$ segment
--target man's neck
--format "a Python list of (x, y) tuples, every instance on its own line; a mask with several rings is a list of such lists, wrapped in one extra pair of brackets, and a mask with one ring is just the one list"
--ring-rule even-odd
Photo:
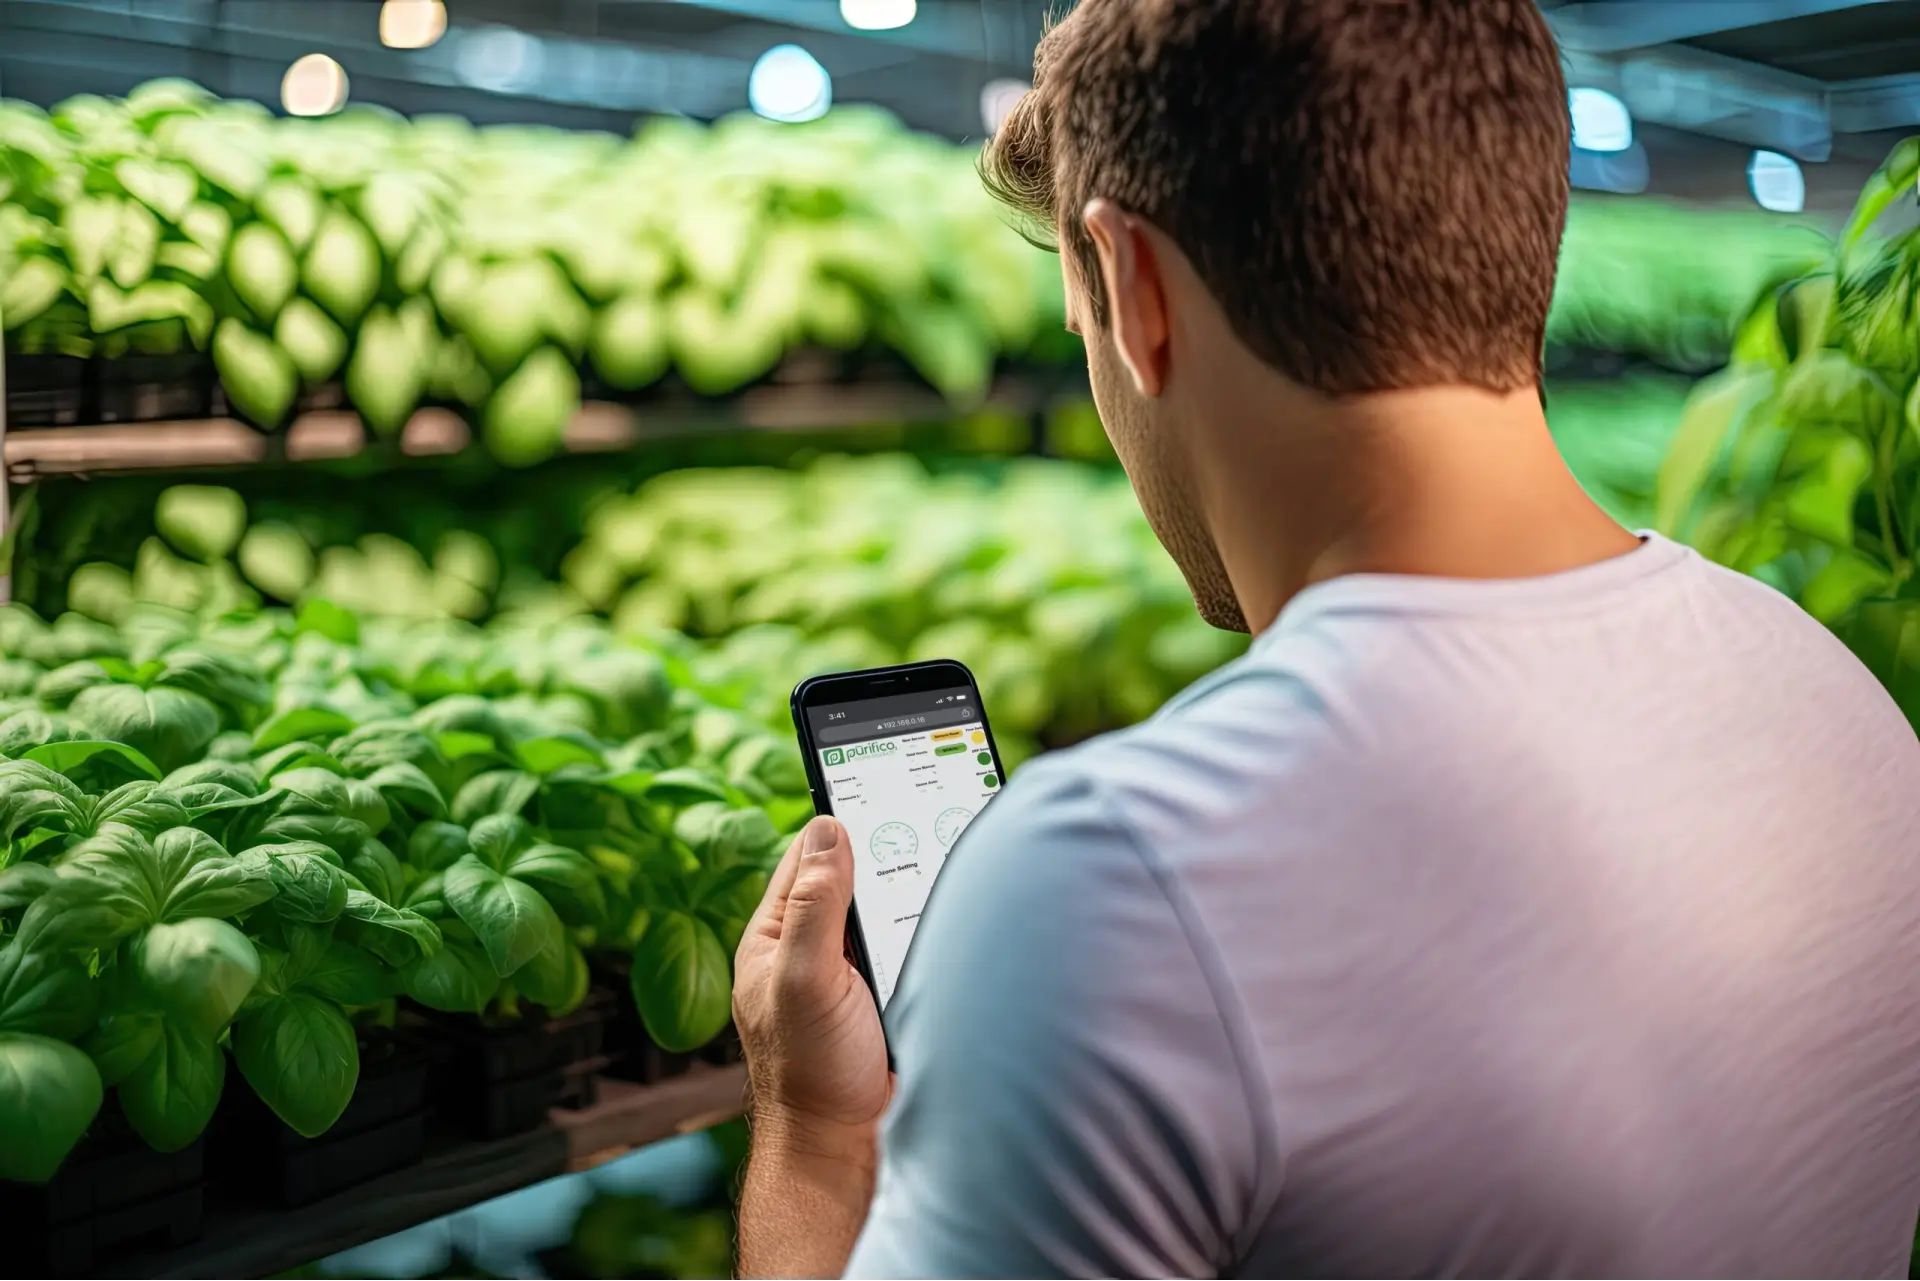
[(1255, 631), (1265, 630), (1292, 596), (1315, 582), (1360, 572), (1486, 579), (1530, 577), (1563, 571), (1626, 554), (1639, 542), (1585, 495), (1557, 452), (1534, 390), (1504, 395), (1449, 387), (1355, 398), (1292, 421), (1308, 424), (1294, 431), (1236, 432), (1221, 466), (1208, 477), (1205, 504), (1229, 577)]

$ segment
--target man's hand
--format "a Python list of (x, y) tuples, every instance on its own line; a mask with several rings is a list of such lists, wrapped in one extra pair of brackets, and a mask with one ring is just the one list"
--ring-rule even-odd
[(872, 994), (844, 953), (854, 879), (853, 857), (847, 833), (837, 819), (815, 818), (787, 850), (741, 940), (735, 963), (734, 1016), (746, 1055), (751, 1093), (752, 1148), (740, 1209), (740, 1276), (839, 1276), (867, 1213), (877, 1164), (877, 1134), (892, 1088), (879, 1014)]

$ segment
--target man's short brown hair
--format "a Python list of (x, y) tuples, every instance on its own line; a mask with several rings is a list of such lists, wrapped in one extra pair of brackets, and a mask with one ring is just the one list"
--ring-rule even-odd
[(1332, 395), (1453, 383), (1506, 392), (1539, 382), (1546, 320), (1568, 199), (1569, 126), (1566, 88), (1557, 50), (1536, 0), (1085, 0), (1039, 44), (1033, 84), (984, 153), (982, 174), (999, 197), (1055, 232), (1091, 295), (1094, 322), (1104, 326), (1107, 312), (1096, 258), (1079, 214), (1101, 196), (1150, 221), (1181, 247), (1249, 349), (1288, 378)]

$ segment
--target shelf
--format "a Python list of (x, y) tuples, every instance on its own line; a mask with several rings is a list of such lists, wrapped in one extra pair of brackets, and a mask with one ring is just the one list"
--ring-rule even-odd
[(210, 1200), (202, 1239), (182, 1248), (106, 1262), (99, 1275), (168, 1278), (261, 1277), (283, 1272), (549, 1178), (592, 1167), (662, 1139), (703, 1129), (740, 1115), (744, 1098), (745, 1068), (695, 1063), (685, 1074), (648, 1087), (605, 1078), (598, 1082), (599, 1103), (585, 1110), (553, 1109), (549, 1124), (528, 1133), (494, 1141), (453, 1143), (431, 1149), (425, 1161), (298, 1210), (228, 1207)]
[[(226, 469), (344, 459), (374, 450), (394, 461), (457, 455), (474, 446), (472, 431), (462, 416), (442, 407), (417, 411), (394, 440), (373, 438), (358, 415), (331, 397), (298, 414), (283, 432), (263, 433), (234, 417), (216, 415), (135, 421), (11, 427), (3, 434), (6, 480), (23, 485), (46, 476), (114, 474), (160, 470)], [(958, 407), (925, 384), (905, 379), (847, 380), (824, 377), (822, 367), (795, 359), (770, 381), (723, 400), (704, 400), (686, 395), (663, 395), (633, 403), (588, 399), (574, 416), (565, 433), (566, 453), (622, 451), (652, 441), (731, 432), (817, 431), (945, 421), (979, 409), (1027, 416), (1043, 409), (1060, 394), (1085, 391), (1084, 373), (1077, 370), (1022, 371), (1003, 376), (979, 404)]]

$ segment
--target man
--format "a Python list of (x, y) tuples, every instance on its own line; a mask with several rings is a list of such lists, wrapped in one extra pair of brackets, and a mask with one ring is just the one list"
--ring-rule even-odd
[(1213, 623), (1255, 632), (1252, 650), (1139, 726), (1033, 763), (971, 827), (935, 891), (888, 1015), (896, 1083), (872, 999), (841, 954), (853, 859), (839, 825), (816, 819), (789, 853), (739, 951), (736, 1003), (753, 1082), (753, 1146), (740, 1211), (745, 1275), (1904, 1275), (1920, 1196), (1920, 744), (1889, 698), (1841, 645), (1781, 596), (1663, 539), (1623, 531), (1588, 500), (1556, 455), (1538, 400), (1543, 336), (1567, 196), (1567, 89), (1534, 0), (1086, 0), (1040, 47), (1034, 89), (1003, 128), (984, 165), (996, 188), (1056, 230), (1101, 415), (1149, 519)]

